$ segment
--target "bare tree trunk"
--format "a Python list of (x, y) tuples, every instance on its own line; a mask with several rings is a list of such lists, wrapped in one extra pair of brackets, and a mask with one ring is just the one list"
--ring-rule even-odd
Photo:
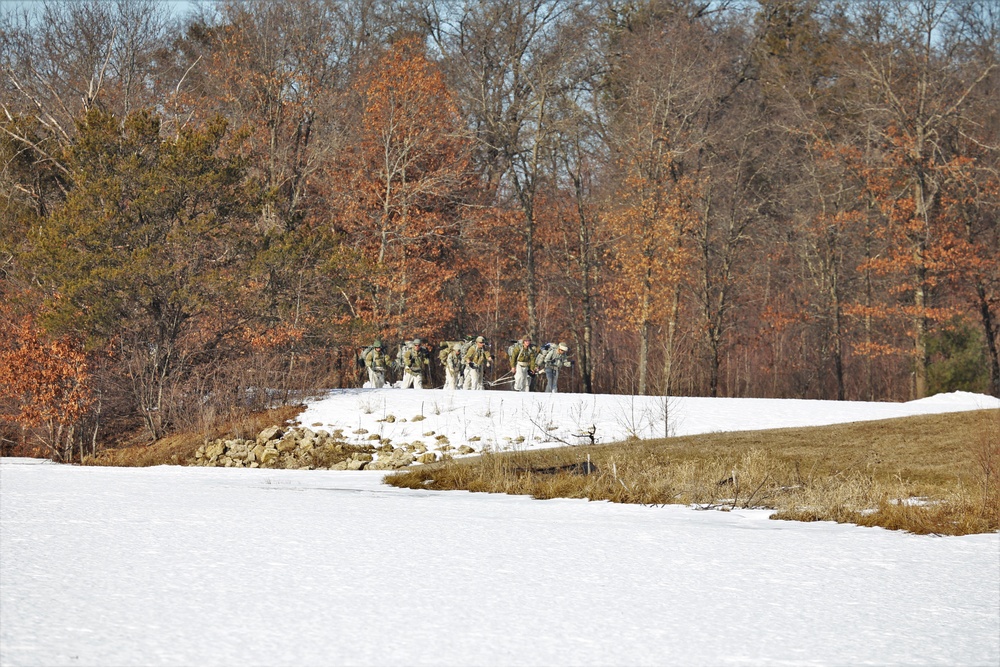
[(535, 260), (535, 236), (536, 226), (533, 207), (529, 207), (529, 210), (525, 212), (525, 234), (526, 250), (525, 261), (526, 303), (528, 319), (528, 333), (533, 341), (537, 341), (539, 336), (538, 327), (537, 300), (537, 280)]
[(919, 399), (927, 396), (927, 369), (928, 363), (927, 340), (928, 327), (925, 313), (926, 303), (926, 293), (924, 285), (927, 270), (920, 266), (917, 271), (917, 284), (915, 288), (914, 299), (915, 313), (913, 318), (914, 334), (914, 381), (913, 385), (914, 399)]
[(647, 320), (640, 327), (639, 370), (638, 387), (637, 394), (642, 395), (647, 395), (647, 372), (649, 352), (649, 343), (651, 326)]
[(583, 337), (582, 346), (578, 340), (577, 345), (580, 364), (580, 376), (583, 382), (585, 393), (593, 393), (592, 347), (593, 341), (593, 312), (592, 285), (591, 238), (583, 205), (582, 180), (578, 175), (574, 175), (577, 202), (578, 222), (578, 261), (582, 276), (582, 313)]
[(676, 327), (678, 318), (681, 292), (680, 284), (674, 290), (667, 326), (667, 333), (664, 352), (663, 389), (665, 395), (669, 397), (672, 393), (673, 368), (675, 341)]
[(997, 338), (1000, 331), (1000, 326), (994, 321), (987, 297), (985, 288), (982, 282), (978, 282), (976, 288), (981, 319), (983, 326), (989, 358), (990, 370), (990, 390), (992, 395), (1000, 398), (1000, 358), (998, 358)]
[(709, 397), (718, 397), (718, 395), (721, 362), (720, 353), (720, 342), (717, 334), (715, 325), (711, 324), (707, 334), (710, 354), (709, 363)]
[(844, 379), (843, 346), (843, 331), (841, 307), (839, 295), (835, 286), (832, 290), (833, 303), (832, 306), (834, 321), (833, 326), (833, 355), (835, 375), (837, 400), (841, 401), (845, 400), (846, 396)]
[(643, 293), (640, 307), (641, 313), (641, 319), (639, 328), (640, 340), (638, 390), (638, 395), (646, 395), (649, 387), (648, 374), (650, 342), (652, 327), (651, 317), (652, 303), (652, 272), (647, 263), (646, 271), (643, 282)]
[(914, 315), (913, 319), (914, 335), (914, 399), (924, 398), (927, 394), (927, 370), (929, 363), (927, 348), (927, 341), (929, 325), (927, 314), (928, 303), (927, 284), (929, 273), (926, 260), (927, 240), (930, 233), (930, 222), (933, 193), (929, 193), (924, 181), (924, 174), (920, 173), (915, 186), (915, 216), (922, 221), (922, 228), (913, 250), (914, 274)]

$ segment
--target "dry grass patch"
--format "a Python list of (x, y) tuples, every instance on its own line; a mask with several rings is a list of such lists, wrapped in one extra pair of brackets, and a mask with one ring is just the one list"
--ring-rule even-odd
[(271, 425), (279, 425), (298, 416), (304, 409), (304, 405), (284, 406), (272, 410), (248, 414), (214, 428), (209, 432), (186, 432), (171, 435), (146, 445), (131, 446), (102, 450), (95, 456), (84, 457), (83, 465), (129, 467), (143, 467), (168, 464), (187, 465), (194, 463), (194, 455), (197, 448), (206, 442), (218, 438), (233, 438), (252, 439), (261, 431)]
[[(400, 487), (448, 489), (525, 494), (537, 498), (567, 497), (644, 504), (687, 504), (724, 509), (757, 507), (777, 510), (772, 518), (800, 520), (831, 520), (929, 534), (966, 534), (1000, 530), (1000, 410), (986, 410), (820, 427), (703, 435), (605, 445), (495, 454), (422, 467), (388, 477), (387, 482)], [(593, 474), (582, 475), (561, 469), (589, 459), (597, 467)]]

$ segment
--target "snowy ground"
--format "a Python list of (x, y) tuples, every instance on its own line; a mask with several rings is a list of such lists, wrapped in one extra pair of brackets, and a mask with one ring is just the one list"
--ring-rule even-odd
[[(675, 506), (654, 508), (572, 500), (534, 501), (524, 497), (395, 489), (381, 484), (381, 473), (160, 467), (143, 469), (83, 468), (4, 458), (0, 463), (0, 665), (19, 665), (995, 665), (1000, 664), (1000, 535), (932, 538), (847, 525), (769, 521), (765, 511), (699, 511)], [(679, 417), (678, 432), (823, 423), (995, 406), (996, 400), (969, 394), (899, 405), (685, 399), (670, 411)], [(451, 395), (451, 420), (482, 411), (482, 400), (490, 401), (490, 415), (464, 421), (499, 443), (533, 432), (515, 413), (537, 410), (508, 392)], [(412, 418), (435, 392), (339, 392), (309, 408), (317, 421), (345, 426), (367, 418), (357, 401), (385, 399), (383, 411)], [(565, 433), (576, 429), (573, 402), (593, 400), (596, 431), (607, 442), (622, 424), (619, 397), (545, 396)], [(458, 435), (463, 424), (430, 423), (433, 410), (419, 428)]]
[(337, 389), (310, 403), (298, 421), (304, 426), (331, 431), (340, 429), (351, 442), (368, 444), (370, 435), (377, 434), (397, 445), (419, 441), (431, 447), (441, 435), (454, 447), (466, 444), (476, 449), (522, 449), (589, 443), (589, 431), (597, 443), (619, 442), (631, 437), (648, 438), (716, 432), (819, 425), (988, 408), (1000, 408), (1000, 400), (984, 395), (956, 392), (905, 403), (736, 398), (652, 397), (609, 395), (521, 393), (509, 391), (474, 391), (412, 390), (388, 389)]

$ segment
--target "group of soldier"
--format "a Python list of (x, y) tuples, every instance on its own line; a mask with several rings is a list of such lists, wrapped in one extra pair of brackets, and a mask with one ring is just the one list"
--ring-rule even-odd
[[(525, 336), (506, 349), (515, 391), (530, 391), (533, 379), (544, 375), (546, 379), (545, 392), (558, 392), (558, 380), (560, 369), (572, 366), (568, 356), (568, 347), (565, 343), (549, 344), (541, 348), (533, 344), (529, 336)], [(444, 390), (483, 390), (485, 386), (485, 371), (493, 366), (493, 357), (484, 336), (466, 336), (464, 340), (441, 342), (438, 357), (445, 372)], [(362, 353), (370, 387), (381, 388), (385, 386), (387, 370), (394, 369), (402, 373), (401, 388), (424, 388), (424, 374), (430, 370), (431, 345), (418, 338), (403, 343), (395, 363), (380, 339)], [(502, 383), (498, 380), (490, 386)]]

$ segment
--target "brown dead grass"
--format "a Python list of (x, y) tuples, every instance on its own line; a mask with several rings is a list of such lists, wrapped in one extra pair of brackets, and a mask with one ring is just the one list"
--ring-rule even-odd
[(272, 410), (245, 415), (236, 420), (218, 425), (210, 432), (189, 432), (174, 434), (149, 444), (131, 446), (102, 450), (96, 456), (84, 457), (82, 465), (132, 467), (142, 467), (158, 465), (187, 465), (193, 462), (196, 449), (206, 442), (218, 438), (254, 438), (260, 431), (269, 426), (282, 424), (298, 416), (304, 409), (303, 404), (293, 406), (283, 406)]
[[(1000, 530), (1000, 410), (988, 410), (809, 428), (713, 434), (609, 445), (494, 454), (417, 468), (387, 478), (388, 483), (407, 488), (456, 489), (529, 495), (540, 499), (564, 497), (657, 505), (679, 503), (726, 509), (756, 507), (777, 510), (772, 518), (795, 520), (830, 520), (928, 534), (968, 534)], [(598, 466), (596, 474), (542, 474), (538, 470), (587, 461)]]

